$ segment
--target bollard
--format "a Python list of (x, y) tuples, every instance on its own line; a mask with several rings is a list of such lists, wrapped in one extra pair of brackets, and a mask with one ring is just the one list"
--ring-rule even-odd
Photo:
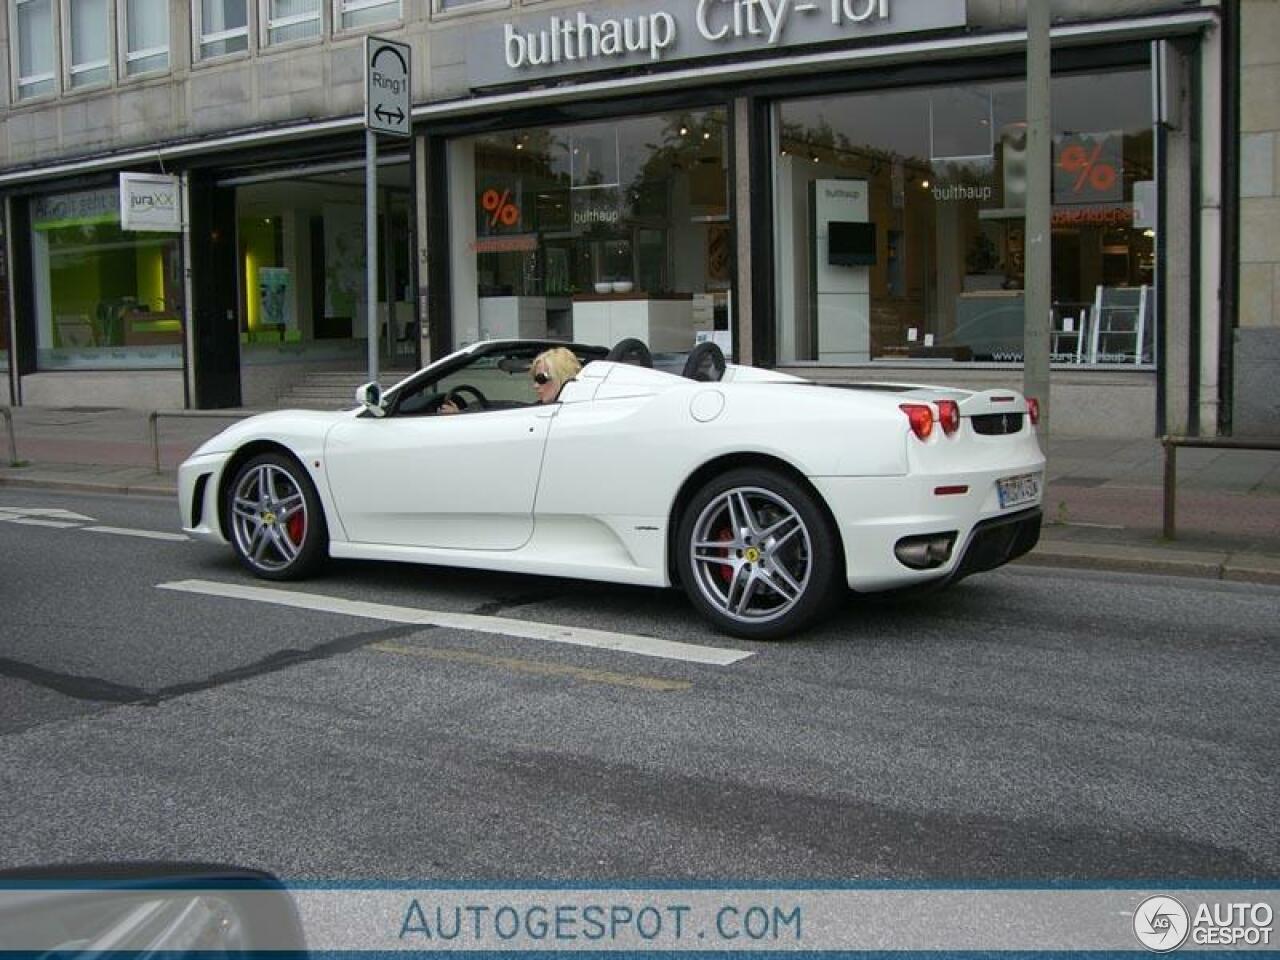
[(9, 466), (16, 467), (21, 465), (17, 454), (15, 429), (13, 423), (11, 409), (7, 406), (0, 406), (0, 413), (5, 419), (8, 432), (9, 452)]
[(161, 473), (161, 463), (158, 422), (161, 417), (177, 418), (238, 420), (257, 415), (267, 411), (243, 409), (227, 410), (154, 410), (149, 413), (148, 421), (154, 473)]
[(1176, 435), (1165, 435), (1161, 439), (1165, 454), (1163, 485), (1163, 537), (1172, 541), (1176, 536), (1176, 510), (1177, 446), (1221, 451), (1238, 450), (1280, 452), (1280, 440), (1267, 438), (1203, 437), (1192, 437)]

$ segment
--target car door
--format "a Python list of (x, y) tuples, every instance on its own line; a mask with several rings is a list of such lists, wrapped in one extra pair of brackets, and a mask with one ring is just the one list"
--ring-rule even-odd
[(325, 469), (343, 528), (349, 541), (370, 544), (487, 550), (516, 550), (529, 540), (533, 527), (533, 505), (547, 434), (558, 408), (555, 404), (447, 415), (422, 416), (358, 417), (335, 426), (327, 436)]

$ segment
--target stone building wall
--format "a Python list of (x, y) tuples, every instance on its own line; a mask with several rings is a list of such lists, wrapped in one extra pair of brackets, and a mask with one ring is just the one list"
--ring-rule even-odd
[(1234, 434), (1280, 436), (1280, 394), (1275, 387), (1280, 375), (1280, 4), (1273, 0), (1246, 0), (1242, 3), (1241, 48), (1240, 292), (1234, 363), (1235, 373), (1233, 422)]

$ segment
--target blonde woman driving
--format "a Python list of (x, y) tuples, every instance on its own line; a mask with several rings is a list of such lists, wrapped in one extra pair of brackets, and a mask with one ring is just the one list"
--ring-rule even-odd
[(566, 347), (555, 347), (540, 354), (534, 359), (530, 372), (533, 382), (533, 388), (539, 404), (551, 403), (555, 401), (565, 383), (576, 376), (581, 369), (581, 364), (575, 355)]

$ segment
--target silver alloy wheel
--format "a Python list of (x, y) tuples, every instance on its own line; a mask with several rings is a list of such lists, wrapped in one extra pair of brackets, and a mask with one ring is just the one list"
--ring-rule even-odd
[(273, 463), (263, 461), (242, 475), (232, 495), (232, 529), (239, 552), (253, 566), (266, 571), (282, 571), (296, 561), (305, 541), (309, 521), (305, 497), (297, 481), (288, 471)]
[(813, 552), (809, 532), (801, 516), (783, 497), (761, 487), (735, 487), (714, 497), (698, 515), (688, 549), (697, 587), (704, 598), (725, 616), (742, 623), (765, 623), (786, 615), (804, 595), (813, 572)]

